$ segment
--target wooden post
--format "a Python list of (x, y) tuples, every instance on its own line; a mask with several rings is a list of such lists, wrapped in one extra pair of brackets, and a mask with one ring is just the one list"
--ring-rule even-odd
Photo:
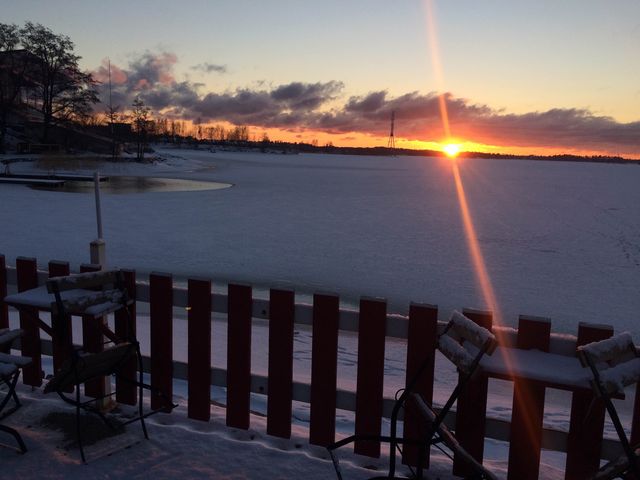
[[(41, 349), (38, 310), (34, 308), (22, 308), (19, 314), (20, 320), (20, 327), (24, 332), (21, 341), (21, 355), (32, 358), (32, 363), (23, 368), (23, 380), (24, 384), (32, 386), (40, 386), (42, 382)], [(35, 258), (17, 257), (16, 262), (18, 291), (21, 292), (38, 287), (37, 267), (37, 263)]]
[[(0, 254), (0, 329), (9, 328), (8, 307), (3, 300), (7, 295), (7, 275), (5, 259), (4, 255)], [(8, 353), (10, 349), (8, 347), (3, 350), (0, 349), (3, 353)]]
[[(602, 401), (594, 401), (596, 397), (592, 391), (579, 391), (573, 393), (571, 407), (569, 432), (567, 442), (567, 456), (565, 472), (565, 480), (575, 480), (589, 478), (599, 469), (605, 416), (605, 408)], [(577, 346), (605, 339), (613, 335), (613, 330), (611, 326), (580, 323), (578, 329)]]
[(170, 402), (173, 394), (173, 283), (171, 274), (157, 273), (150, 274), (150, 323), (151, 383), (152, 390), (151, 399), (151, 406), (152, 410), (163, 409), (167, 412), (171, 411)]
[(289, 439), (291, 435), (293, 368), (294, 313), (295, 296), (293, 291), (271, 289), (270, 293), (269, 312), (269, 342), (268, 375), (267, 434)]
[(251, 324), (252, 302), (252, 289), (249, 285), (228, 284), (228, 334), (227, 357), (227, 410), (226, 425), (247, 430), (250, 425), (250, 397), (251, 375)]
[[(526, 380), (518, 379), (514, 381), (512, 417), (510, 428), (508, 479), (513, 480), (538, 479), (542, 437), (545, 394), (545, 387)], [(550, 319), (520, 315), (519, 320), (517, 343), (517, 348), (527, 350), (534, 349), (549, 352), (551, 325)]]
[[(407, 347), (406, 374), (405, 385), (407, 386), (423, 367), (421, 374), (413, 388), (414, 392), (420, 394), (428, 405), (432, 405), (433, 393), (435, 358), (435, 353), (437, 345), (437, 319), (438, 311), (437, 306), (413, 303), (410, 305)], [(424, 420), (418, 412), (413, 402), (409, 401), (406, 406), (403, 427), (403, 436), (408, 439), (421, 440), (426, 434), (426, 426)], [(419, 455), (418, 446), (405, 444), (403, 451), (403, 462), (410, 465), (417, 466)], [(429, 451), (427, 449), (424, 466), (426, 469), (429, 465)]]
[[(53, 361), (53, 366), (54, 372), (57, 372), (65, 361), (70, 358), (73, 352), (73, 337), (71, 316), (64, 317), (51, 313), (51, 326), (55, 336), (52, 339)], [(70, 275), (69, 263), (60, 261), (50, 261), (48, 266), (49, 270), (49, 278), (50, 278)], [(73, 392), (73, 387), (71, 384), (65, 391), (69, 393)]]
[[(136, 339), (136, 274), (134, 270), (124, 270), (124, 280), (128, 296), (134, 302), (126, 309), (121, 309), (115, 312), (114, 319), (115, 328), (114, 332), (118, 338), (129, 339), (132, 334)], [(132, 357), (122, 369), (122, 378), (116, 377), (116, 401), (123, 404), (136, 405), (138, 391), (134, 382), (137, 381), (136, 374), (138, 365), (136, 358)]]
[[(456, 413), (456, 437), (465, 450), (479, 462), (483, 459), (486, 418), (486, 411), (488, 387), (488, 377), (483, 374), (478, 374), (468, 382), (465, 389), (458, 398)], [(488, 312), (469, 309), (464, 309), (463, 314), (481, 326), (490, 330), (492, 326), (492, 313)], [(460, 476), (467, 476), (473, 473), (469, 466), (459, 455), (454, 455), (453, 474)]]
[[(386, 300), (366, 298), (360, 300), (360, 307), (358, 341), (358, 360), (356, 402), (355, 435), (380, 435), (383, 405), (383, 386), (386, 319)], [(354, 453), (375, 457), (380, 457), (380, 442), (366, 441), (355, 441), (354, 446)]]
[(334, 442), (335, 434), (336, 394), (337, 370), (337, 358), (339, 315), (339, 296), (331, 294), (314, 294), (313, 301), (312, 361), (312, 369), (310, 394), (311, 398), (310, 411), (310, 443), (315, 445), (326, 446)]
[(188, 279), (188, 418), (205, 421), (210, 421), (211, 395), (211, 280)]
[[(99, 319), (91, 316), (82, 316), (83, 348), (86, 352), (93, 353), (98, 353), (104, 350), (104, 336), (100, 328), (99, 322), (106, 323), (106, 318)], [(97, 398), (101, 398), (111, 391), (110, 379), (105, 377), (88, 380), (84, 385), (86, 396)], [(82, 264), (80, 267), (80, 273), (100, 271), (101, 266), (96, 264)], [(102, 404), (99, 408), (107, 408), (107, 402)]]

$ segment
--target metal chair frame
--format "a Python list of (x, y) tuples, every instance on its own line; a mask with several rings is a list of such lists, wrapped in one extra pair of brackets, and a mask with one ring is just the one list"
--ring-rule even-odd
[[(578, 347), (578, 356), (582, 364), (590, 369), (593, 377), (591, 384), (597, 397), (594, 401), (599, 399), (603, 402), (607, 412), (614, 426), (624, 453), (622, 457), (606, 464), (594, 475), (593, 479), (602, 480), (616, 478), (635, 478), (640, 480), (640, 444), (632, 446), (625, 432), (615, 406), (612, 401), (611, 393), (602, 380), (602, 373), (610, 368), (633, 359), (640, 358), (640, 354), (633, 344), (629, 336), (626, 348), (621, 350), (609, 339)], [(611, 347), (609, 352), (605, 351), (601, 354), (603, 358), (594, 358), (593, 348), (599, 344)], [(630, 472), (635, 477), (627, 477)], [(617, 336), (629, 335), (624, 333)]]
[[(22, 405), (17, 395), (16, 390), (17, 383), (21, 370), (21, 366), (9, 360), (6, 360), (1, 363), (15, 367), (14, 371), (10, 373), (0, 374), (0, 385), (4, 384), (7, 388), (6, 394), (0, 401), (0, 421), (7, 417), (19, 409)], [(8, 426), (0, 424), (0, 431), (10, 434), (15, 440), (21, 453), (27, 453), (27, 448), (21, 436), (17, 430)], [(15, 333), (6, 344), (3, 341), (3, 346), (10, 345), (13, 339), (20, 336), (20, 331), (9, 331), (8, 329), (0, 333), (4, 334), (11, 333)], [(15, 406), (4, 410), (12, 399)], [(26, 357), (19, 357), (29, 362), (31, 360)]]
[[(108, 282), (112, 282), (115, 289), (120, 293), (118, 301), (119, 306), (109, 310), (109, 314), (124, 308), (127, 316), (127, 338), (123, 339), (111, 338), (108, 343), (114, 343), (115, 347), (96, 353), (89, 353), (83, 356), (81, 349), (73, 349), (70, 359), (61, 368), (45, 388), (45, 394), (54, 391), (66, 402), (76, 407), (76, 434), (82, 460), (86, 464), (86, 460), (82, 439), (81, 416), (81, 410), (98, 415), (109, 428), (116, 429), (105, 414), (92, 405), (97, 401), (113, 396), (115, 392), (87, 401), (81, 401), (79, 386), (89, 380), (109, 375), (113, 375), (127, 382), (135, 384), (138, 390), (138, 412), (136, 417), (120, 424), (120, 428), (130, 423), (140, 421), (145, 439), (149, 439), (145, 418), (160, 411), (172, 410), (176, 405), (167, 400), (168, 406), (160, 410), (152, 410), (145, 413), (143, 407), (143, 390), (152, 390), (151, 386), (143, 382), (143, 365), (139, 342), (135, 336), (128, 306), (134, 302), (129, 297), (125, 284), (123, 271), (117, 270), (109, 272), (91, 272), (93, 276), (104, 273)], [(83, 312), (74, 311), (70, 312), (61, 295), (65, 288), (60, 281), (68, 277), (51, 278), (47, 283), (48, 290), (55, 295), (56, 314), (63, 318), (69, 315), (83, 315)], [(121, 375), (121, 371), (133, 355), (136, 359), (138, 374), (137, 381)], [(104, 368), (82, 375), (82, 368), (92, 361), (105, 361)], [(119, 348), (122, 352), (121, 356), (108, 359), (104, 358), (112, 351)], [(72, 385), (75, 387), (75, 398), (65, 395), (64, 389)], [(154, 392), (166, 398), (163, 394), (153, 389)], [(98, 282), (95, 287), (105, 287)], [(115, 273), (115, 280), (111, 279)], [(81, 278), (82, 274), (75, 277)], [(67, 285), (66, 289), (72, 288)], [(104, 315), (95, 315), (99, 317)]]
[[(390, 419), (390, 436), (362, 435), (352, 435), (341, 440), (333, 443), (327, 447), (335, 469), (338, 480), (343, 480), (338, 458), (334, 454), (335, 450), (343, 446), (356, 441), (378, 441), (390, 444), (389, 463), (389, 473), (385, 476), (377, 476), (370, 479), (398, 479), (407, 477), (396, 477), (396, 450), (402, 455), (401, 445), (419, 445), (419, 457), (416, 471), (410, 470), (416, 479), (424, 478), (423, 465), (427, 450), (433, 445), (437, 446), (441, 443), (450, 444), (449, 439), (455, 439), (444, 424), (445, 418), (471, 378), (477, 373), (480, 361), (484, 355), (493, 353), (497, 344), (493, 335), (489, 334), (488, 340), (481, 345), (470, 364), (463, 371), (459, 369), (461, 377), (446, 403), (437, 413), (430, 407), (426, 405), (414, 390), (420, 379), (430, 363), (430, 359), (425, 359), (414, 376), (409, 382), (395, 402)], [(427, 409), (429, 417), (426, 435), (421, 439), (409, 439), (397, 436), (397, 425), (400, 412), (405, 407), (408, 400), (413, 397), (422, 402), (422, 406)], [(495, 476), (478, 463), (458, 444), (456, 449), (472, 466), (475, 472), (473, 478), (494, 480)], [(449, 334), (450, 330), (454, 327), (454, 317), (461, 314), (454, 312), (452, 319), (438, 336), (438, 340)]]

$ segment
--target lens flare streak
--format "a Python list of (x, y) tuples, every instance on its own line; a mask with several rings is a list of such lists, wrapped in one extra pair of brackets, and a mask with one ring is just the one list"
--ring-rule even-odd
[[(454, 160), (451, 164), (466, 239), (474, 271), (486, 305), (493, 313), (494, 324), (498, 326), (503, 325), (503, 320), (476, 233), (461, 177), (458, 162)], [(534, 446), (540, 444), (538, 433), (542, 423), (542, 417), (538, 418), (535, 414), (530, 417), (526, 412), (537, 412), (537, 406), (541, 400), (544, 405), (544, 390), (540, 392), (532, 388), (525, 382), (516, 382), (514, 389), (514, 409), (518, 409), (520, 418), (530, 439), (530, 445)], [(425, 0), (426, 8), (428, 36), (432, 64), (438, 89), (441, 92), (439, 96), (439, 108), (444, 132), (447, 140), (451, 139), (451, 130), (444, 89), (443, 71), (440, 61), (436, 24), (433, 0)], [(517, 371), (518, 367), (510, 356), (506, 354), (505, 359), (507, 369), (513, 372)], [(494, 330), (500, 345), (506, 344), (499, 331)], [(454, 158), (447, 150), (452, 144), (445, 146), (445, 152)], [(539, 452), (539, 448), (533, 449)]]
[(481, 289), (483, 297), (488, 307), (493, 313), (494, 322), (499, 325), (503, 322), (493, 288), (480, 247), (468, 204), (460, 174), (458, 162), (453, 162), (452, 167), (458, 200), (466, 239), (477, 280)]

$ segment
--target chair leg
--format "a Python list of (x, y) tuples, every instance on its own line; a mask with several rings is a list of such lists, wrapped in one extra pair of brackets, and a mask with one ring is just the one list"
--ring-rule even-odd
[(145, 439), (149, 439), (143, 412), (143, 370), (142, 357), (140, 349), (140, 344), (136, 340), (136, 353), (138, 361), (139, 378), (138, 385), (138, 405), (139, 415)]
[(80, 409), (81, 411), (80, 394), (80, 386), (79, 382), (76, 386), (76, 431), (78, 443), (82, 461), (84, 463), (86, 463), (82, 440), (81, 435), (81, 427), (80, 422), (81, 418)]
[(603, 395), (605, 405), (615, 429), (617, 433), (625, 454), (627, 456), (629, 463), (629, 472), (633, 474), (636, 479), (640, 479), (640, 466), (636, 455), (626, 436), (620, 419), (614, 405), (608, 396)]
[[(11, 409), (5, 412), (4, 415), (0, 415), (0, 419), (4, 418), (17, 410), (21, 405), (19, 400), (15, 391), (20, 372), (18, 369), (15, 373), (10, 376), (3, 376), (2, 381), (7, 385), (8, 389), (5, 397), (0, 404), (0, 413), (4, 408), (8, 404), (9, 400), (13, 398), (16, 405)], [(13, 436), (19, 447), (21, 453), (25, 453), (27, 449), (19, 433), (14, 429), (4, 425), (0, 425), (0, 431), (5, 432)]]
[(9, 400), (13, 398), (17, 409), (21, 406), (20, 402), (15, 391), (17, 383), (19, 376), (20, 370), (18, 370), (10, 376), (6, 376), (2, 377), (2, 381), (8, 386), (8, 390), (7, 394), (0, 404), (0, 413), (4, 408), (8, 404)]
[(13, 436), (17, 443), (18, 443), (21, 453), (26, 453), (27, 449), (25, 444), (18, 432), (14, 429), (4, 425), (0, 425), (0, 431), (8, 433)]

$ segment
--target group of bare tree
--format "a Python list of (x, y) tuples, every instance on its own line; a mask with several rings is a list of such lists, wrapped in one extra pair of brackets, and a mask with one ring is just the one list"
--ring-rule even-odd
[(59, 120), (80, 120), (92, 114), (92, 106), (99, 101), (95, 81), (90, 73), (84, 72), (79, 67), (80, 57), (74, 53), (74, 44), (68, 36), (57, 34), (41, 24), (26, 22), (22, 28), (12, 24), (0, 24), (0, 152), (4, 151), (4, 146), (9, 112), (17, 108), (19, 103), (25, 101), (21, 96), (26, 89), (32, 97), (32, 106), (42, 113), (43, 129), (43, 142), (47, 142), (47, 135), (52, 124)]
[[(150, 119), (147, 125), (147, 132), (150, 136), (161, 137), (171, 141), (178, 141), (190, 137), (199, 141), (222, 142), (246, 142), (250, 140), (250, 131), (248, 126), (242, 125), (226, 128), (220, 124), (212, 125), (202, 124), (198, 121), (192, 123), (187, 121), (179, 120), (159, 116), (153, 119)], [(264, 142), (266, 134), (261, 138)]]

